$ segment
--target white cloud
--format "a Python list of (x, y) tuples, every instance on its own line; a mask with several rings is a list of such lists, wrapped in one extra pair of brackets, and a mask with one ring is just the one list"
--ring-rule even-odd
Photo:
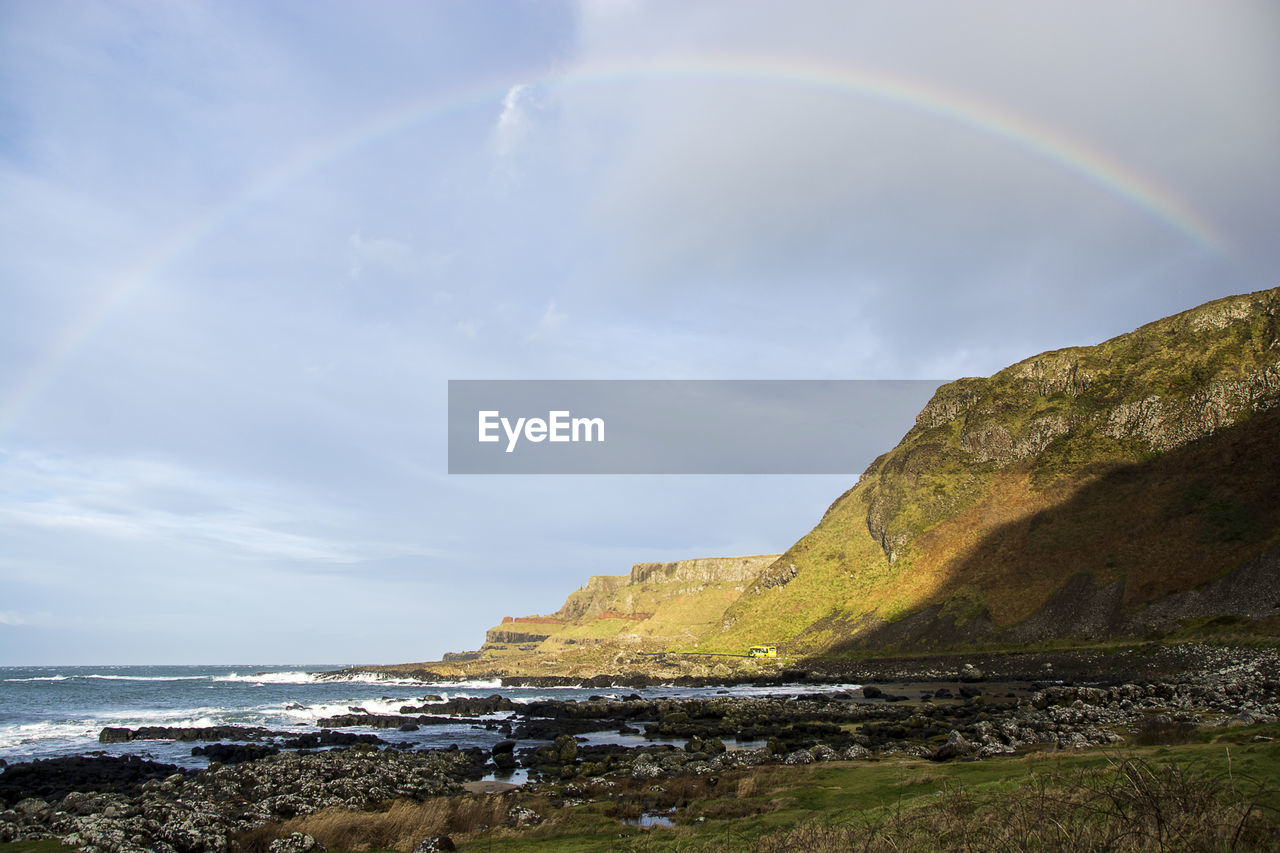
[(526, 113), (525, 103), (528, 99), (528, 87), (522, 83), (511, 87), (504, 96), (502, 110), (494, 127), (493, 136), (495, 150), (499, 157), (505, 159), (510, 157), (515, 153), (527, 134), (529, 120)]
[[(1255, 109), (1280, 97), (1280, 63), (1255, 32), (1276, 22), (1276, 13), (1242, 4), (1229, 11), (1193, 3), (1164, 3), (1156, 16), (1142, 3), (1112, 4), (1105, 27), (1071, 3), (1038, 4), (1034, 10), (1005, 2), (897, 6), (820, 2), (782, 5), (736, 2), (583, 6), (582, 69), (615, 62), (619, 84), (570, 87), (561, 93), (570, 138), (597, 137), (607, 166), (593, 183), (591, 220), (601, 239), (615, 243), (631, 284), (788, 280), (792, 287), (819, 271), (880, 269), (890, 285), (937, 290), (936, 278), (948, 269), (993, 276), (1032, 244), (1050, 238), (1070, 253), (1102, 255), (1125, 266), (1157, 236), (1171, 252), (1194, 242), (1137, 201), (1114, 178), (1129, 174), (1155, 188), (1151, 198), (1177, 200), (1212, 223), (1229, 223), (1231, 207), (1258, 196), (1257, 180), (1280, 189), (1270, 163), (1280, 139), (1280, 113)], [(1081, 154), (1076, 168), (1064, 168), (1059, 153), (1097, 149), (1117, 163), (1111, 174), (1086, 176), (1098, 161)], [(1044, 146), (1051, 132), (1070, 142), (1053, 153)], [(1273, 251), (1244, 231), (1253, 254)], [(1041, 281), (1041, 292), (1060, 286), (1052, 278)]]
[(542, 314), (532, 332), (528, 336), (528, 340), (536, 342), (546, 341), (558, 336), (568, 320), (568, 314), (558, 310), (555, 302), (551, 300)]
[(0, 523), (9, 528), (48, 528), (86, 536), (200, 547), (220, 559), (277, 559), (323, 563), (349, 563), (424, 552), (418, 547), (318, 532), (351, 528), (353, 520), (332, 509), (314, 505), (303, 496), (267, 483), (235, 481), (177, 465), (134, 459), (68, 459), (27, 453), (11, 455), (0, 462), (6, 487), (0, 491)]

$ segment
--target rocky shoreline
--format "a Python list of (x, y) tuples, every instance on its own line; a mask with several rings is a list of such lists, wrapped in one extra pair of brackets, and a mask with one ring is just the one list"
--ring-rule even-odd
[[(853, 678), (865, 685), (857, 690), (820, 689), (793, 696), (734, 696), (732, 692), (691, 698), (644, 698), (634, 694), (521, 703), (500, 695), (407, 705), (397, 714), (352, 713), (321, 721), (326, 727), (310, 735), (234, 727), (103, 729), (103, 743), (159, 738), (196, 743), (213, 761), (199, 772), (129, 757), (75, 757), (11, 765), (0, 776), (0, 841), (54, 838), (94, 853), (226, 853), (247, 830), (328, 808), (365, 810), (396, 799), (416, 800), (460, 793), (466, 782), (523, 768), (530, 788), (571, 803), (582, 784), (611, 777), (644, 780), (683, 775), (710, 776), (746, 766), (883, 759), (895, 755), (940, 761), (977, 759), (1038, 749), (1073, 750), (1183, 732), (1202, 726), (1238, 726), (1280, 720), (1280, 651), (1190, 645), (1118, 652), (966, 657), (963, 663), (897, 659), (857, 663), (857, 672), (810, 668), (802, 673), (807, 680)], [(388, 745), (375, 734), (335, 731), (331, 727), (403, 728), (440, 722), (481, 724), (505, 737), (490, 749), (416, 750), (409, 744)], [(646, 744), (584, 742), (583, 734), (613, 731)], [(1086, 672), (1094, 666), (1088, 685), (1062, 675)], [(531, 820), (512, 805), (512, 826)]]

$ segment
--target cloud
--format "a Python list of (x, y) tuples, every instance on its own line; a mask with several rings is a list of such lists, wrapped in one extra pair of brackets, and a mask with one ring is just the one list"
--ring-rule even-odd
[[(306, 4), (284, 15), (272, 4), (208, 2), (83, 7), (52, 1), (8, 5), (0, 36), (6, 134), (0, 140), (0, 282), (0, 396), (9, 406), (0, 425), (0, 566), (7, 613), (100, 614), (101, 626), (50, 652), (37, 643), (6, 651), (17, 663), (40, 654), (81, 661), (152, 612), (175, 626), (174, 658), (341, 657), (419, 659), (478, 639), (490, 618), (554, 607), (588, 574), (624, 572), (631, 561), (787, 548), (848, 483), (841, 479), (466, 479), (444, 473), (447, 378), (929, 378), (989, 372), (1044, 349), (1095, 342), (1214, 297), (1275, 284), (1280, 272), (1273, 222), (1280, 221), (1280, 113), (1280, 68), (1274, 4), (1118, 1), (1095, 13), (1072, 2), (867, 3), (753, 0), (602, 2), (504, 5), (500, 27), (489, 4)], [(1210, 254), (1121, 193), (1036, 151), (1033, 140), (956, 117), (973, 103), (1103, 154), (1225, 231), (1239, 258)], [(154, 638), (141, 628), (110, 652), (119, 660), (149, 657)], [(227, 613), (262, 630), (226, 631)], [(344, 626), (322, 641), (311, 628), (318, 622)], [(120, 282), (130, 295), (97, 314)]]
[[(817, 2), (784, 8), (750, 3), (583, 6), (582, 67), (621, 61), (623, 86), (581, 86), (561, 94), (574, 137), (590, 136), (592, 128), (621, 128), (600, 141), (612, 153), (594, 188), (592, 214), (601, 239), (616, 242), (634, 285), (671, 287), (711, 280), (733, 281), (739, 290), (786, 276), (793, 288), (837, 268), (874, 272), (896, 287), (931, 292), (942, 274), (994, 277), (1046, 243), (1069, 253), (1110, 253), (1109, 263), (1123, 267), (1156, 241), (1168, 252), (1196, 245), (1130, 197), (1111, 178), (1082, 175), (1093, 163), (1082, 155), (1080, 169), (1068, 168), (1044, 145), (1051, 134), (1112, 158), (1116, 166), (1216, 223), (1229, 223), (1228, 208), (1257, 196), (1253, 180), (1269, 174), (1280, 118), (1252, 105), (1276, 100), (1277, 61), (1254, 32), (1275, 14), (1242, 5), (1229, 14), (1193, 3), (1164, 4), (1155, 16), (1142, 3), (1113, 6), (1104, 29), (1072, 4), (1049, 4), (1032, 12), (1004, 3), (899, 7)], [(1248, 234), (1246, 252), (1271, 251)], [(1059, 286), (1049, 277), (1037, 292)]]
[(528, 336), (528, 340), (534, 342), (545, 342), (558, 336), (568, 320), (568, 314), (558, 310), (555, 301), (551, 301), (539, 318), (534, 329)]
[(309, 528), (340, 529), (353, 524), (332, 509), (312, 505), (303, 497), (267, 483), (234, 481), (176, 465), (147, 460), (54, 458), (24, 452), (0, 460), (6, 486), (0, 492), (0, 524), (7, 528), (43, 528), (71, 534), (164, 544), (199, 545), (224, 559), (276, 559), (322, 563), (352, 563), (396, 555), (423, 553), (420, 548), (383, 542), (375, 543), (317, 532)]
[(502, 109), (493, 132), (495, 149), (499, 157), (506, 158), (512, 155), (528, 131), (528, 123), (523, 102), (526, 100), (527, 86), (523, 84), (518, 84), (511, 87), (504, 96)]

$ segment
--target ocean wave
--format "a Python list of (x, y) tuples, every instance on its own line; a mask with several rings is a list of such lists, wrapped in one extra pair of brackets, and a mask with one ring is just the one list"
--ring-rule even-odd
[(410, 679), (370, 672), (357, 672), (353, 673), (327, 673), (316, 680), (326, 683), (344, 683), (363, 684), (383, 686), (410, 686), (419, 688), (435, 686), (429, 683), (414, 679)]
[(10, 750), (29, 745), (52, 741), (76, 741), (91, 737), (96, 741), (100, 727), (91, 720), (78, 720), (74, 721), (44, 721), (0, 726), (0, 750)]
[(313, 725), (320, 718), (360, 713), (351, 709), (358, 708), (375, 715), (398, 715), (402, 707), (408, 705), (418, 706), (429, 703), (422, 697), (373, 699), (365, 698), (354, 698), (347, 700), (337, 700), (311, 705), (292, 704), (273, 710), (287, 719)]
[(94, 674), (82, 674), (43, 676), (22, 678), (8, 678), (3, 680), (7, 682), (56, 682), (72, 680), (96, 680), (157, 682), (176, 681), (209, 680), (211, 676), (143, 676)]
[(242, 675), (234, 672), (227, 675), (213, 677), (212, 680), (216, 682), (232, 682), (270, 684), (306, 684), (319, 683), (320, 680), (315, 673), (300, 671), (284, 671), (282, 672), (266, 672)]
[(181, 681), (204, 680), (210, 680), (210, 676), (140, 676), (118, 675), (89, 674), (82, 676), (78, 675), (72, 677), (77, 678), (104, 680), (139, 681), (148, 682)]

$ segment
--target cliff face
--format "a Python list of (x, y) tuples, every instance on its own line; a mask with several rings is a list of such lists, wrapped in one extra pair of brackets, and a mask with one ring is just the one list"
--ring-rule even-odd
[(966, 378), (941, 387), (897, 446), (874, 461), (854, 487), (835, 501), (814, 529), (779, 556), (636, 564), (628, 575), (593, 577), (552, 616), (509, 619), (489, 632), (486, 659), (522, 653), (552, 669), (588, 659), (614, 668), (636, 665), (635, 651), (690, 650), (742, 653), (750, 644), (773, 643), (787, 655), (831, 653), (846, 649), (941, 649), (980, 643), (1154, 635), (1224, 625), (1280, 634), (1280, 288), (1211, 302), (1100, 344), (1042, 353), (985, 378)]
[(1128, 634), (1170, 630), (1186, 619), (1220, 616), (1261, 619), (1279, 615), (1280, 466), (1280, 289), (1211, 302), (1097, 345), (1043, 353), (983, 379), (964, 379), (941, 387), (898, 446), (878, 459), (810, 532), (768, 569), (725, 614), (718, 639), (728, 645), (767, 631), (802, 652), (848, 645), (926, 647), (980, 641)]
[(701, 558), (665, 563), (636, 563), (626, 575), (591, 577), (581, 588), (570, 594), (560, 609), (548, 616), (505, 617), (501, 624), (489, 630), (481, 653), (490, 657), (517, 652), (555, 653), (567, 646), (589, 646), (614, 644), (663, 652), (674, 645), (693, 646), (756, 575), (776, 559), (776, 555), (723, 558)]

